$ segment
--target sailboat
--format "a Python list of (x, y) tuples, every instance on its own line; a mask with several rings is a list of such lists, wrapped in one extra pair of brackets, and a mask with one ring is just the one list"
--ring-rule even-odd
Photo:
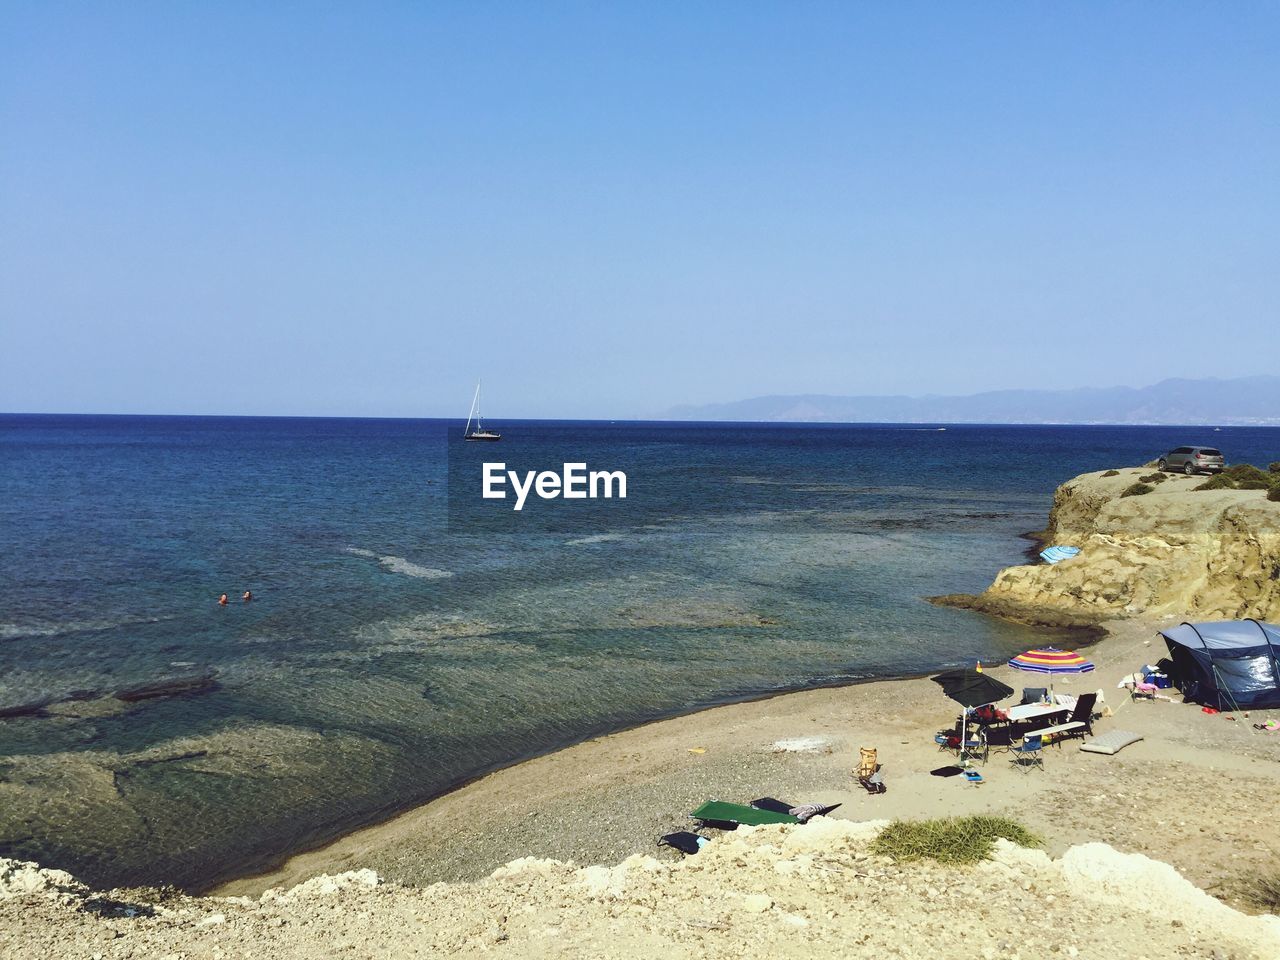
[[(490, 430), (485, 430), (481, 421), (480, 404), (481, 384), (478, 380), (476, 389), (464, 433), (464, 439), (468, 441), (497, 441), (501, 439), (501, 434)], [(476, 428), (472, 430), (473, 420)]]

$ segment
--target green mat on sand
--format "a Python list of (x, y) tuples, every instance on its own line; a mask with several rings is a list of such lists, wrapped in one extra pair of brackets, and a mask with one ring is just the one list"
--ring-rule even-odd
[(795, 817), (789, 814), (758, 809), (750, 806), (719, 801), (707, 801), (689, 815), (695, 819), (707, 822), (721, 822), (745, 825), (780, 824), (793, 824), (801, 822)]

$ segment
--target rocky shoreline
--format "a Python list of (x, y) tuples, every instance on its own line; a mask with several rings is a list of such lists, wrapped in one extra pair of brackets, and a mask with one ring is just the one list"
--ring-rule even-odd
[(930, 597), (931, 601), (1033, 625), (1086, 628), (1114, 618), (1174, 616), (1201, 620), (1280, 617), (1280, 503), (1269, 499), (1263, 489), (1199, 489), (1206, 478), (1156, 473), (1146, 466), (1081, 474), (1056, 490), (1047, 529), (1037, 537), (1042, 545), (1056, 544), (1079, 547), (1079, 555), (1051, 566), (1040, 562), (1006, 568), (983, 593)]

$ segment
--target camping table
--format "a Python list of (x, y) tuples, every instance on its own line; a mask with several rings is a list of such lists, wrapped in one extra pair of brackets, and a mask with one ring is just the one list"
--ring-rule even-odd
[(1060, 705), (1035, 703), (1016, 706), (1012, 707), (1007, 710), (1008, 719), (1012, 722), (1019, 722), (1047, 718), (1057, 714), (1069, 714), (1069, 708)]
[[(1034, 703), (1011, 707), (1006, 711), (1011, 727), (1011, 733), (1017, 733), (1014, 729), (1015, 725), (1027, 724), (1021, 730), (1046, 726), (1065, 720), (1070, 713), (1069, 708), (1055, 704)], [(1013, 746), (1020, 735), (1011, 735), (1009, 739), (1009, 747)]]

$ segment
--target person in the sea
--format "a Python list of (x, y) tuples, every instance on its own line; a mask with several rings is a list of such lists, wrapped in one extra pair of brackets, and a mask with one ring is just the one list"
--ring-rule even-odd
[(226, 606), (228, 603), (228, 596), (225, 592), (220, 596), (218, 601), (219, 605)]
[(250, 602), (253, 598), (252, 594), (250, 590), (246, 590), (243, 595), (242, 600), (244, 602)]

